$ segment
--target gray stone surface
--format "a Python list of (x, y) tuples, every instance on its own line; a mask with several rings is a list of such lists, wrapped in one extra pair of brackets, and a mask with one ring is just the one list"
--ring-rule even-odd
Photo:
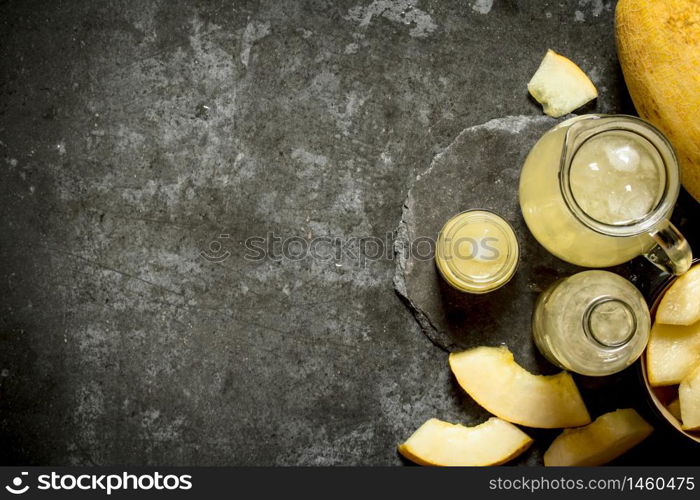
[[(246, 261), (244, 240), (273, 232), (281, 237), (388, 238), (401, 220), (402, 205), (415, 176), (466, 127), (509, 115), (540, 115), (539, 107), (528, 98), (525, 85), (549, 46), (578, 62), (600, 88), (600, 98), (587, 109), (613, 113), (630, 109), (613, 49), (612, 1), (451, 1), (401, 0), (207, 2), (135, 1), (48, 2), (13, 0), (0, 5), (0, 298), (0, 447), (3, 464), (401, 464), (394, 447), (429, 416), (472, 423), (484, 416), (451, 380), (444, 351), (431, 344), (393, 289), (394, 255), (364, 261), (349, 254), (339, 261), (317, 258)], [(634, 463), (683, 462), (680, 445), (664, 434), (625, 458)], [(549, 435), (521, 459), (535, 464)], [(657, 447), (673, 448), (673, 455), (654, 453)]]

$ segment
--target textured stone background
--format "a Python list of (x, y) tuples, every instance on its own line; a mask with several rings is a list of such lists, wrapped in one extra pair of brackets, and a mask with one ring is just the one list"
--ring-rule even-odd
[[(505, 115), (540, 114), (524, 87), (548, 47), (564, 52), (590, 74), (602, 95), (588, 110), (615, 112), (630, 110), (613, 48), (613, 2), (598, 0), (549, 1), (481, 0), (398, 0), (210, 2), (93, 0), (84, 2), (12, 0), (0, 4), (0, 322), (0, 451), (3, 463), (66, 464), (401, 464), (394, 447), (429, 416), (460, 421), (469, 403), (451, 379), (444, 352), (429, 342), (392, 288), (394, 265), (391, 255), (362, 264), (357, 260), (245, 261), (243, 240), (273, 232), (283, 237), (382, 237), (396, 229), (411, 181), (463, 128)], [(661, 434), (626, 458), (630, 462), (670, 463), (680, 460), (680, 444)], [(521, 459), (533, 464), (544, 442)], [(202, 257), (202, 251), (222, 258), (220, 263)], [(674, 453), (650, 453), (660, 447)]]

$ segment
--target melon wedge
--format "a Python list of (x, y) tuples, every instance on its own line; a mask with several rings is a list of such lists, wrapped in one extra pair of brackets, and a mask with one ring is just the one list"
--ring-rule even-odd
[(449, 361), (451, 369), (461, 387), (478, 403), (490, 412), (504, 420), (526, 426), (538, 428), (554, 428), (580, 426), (590, 422), (590, 416), (572, 377), (566, 372), (548, 376), (532, 374), (517, 364), (507, 346), (499, 347), (478, 347), (463, 352), (450, 354)]
[(500, 419), (494, 417), (481, 424), (473, 427), (467, 427), (442, 421), (434, 418), (427, 421), (411, 435), (407, 441), (399, 446), (399, 452), (408, 459), (420, 465), (437, 466), (485, 466), (502, 464), (516, 457), (526, 450), (533, 442), (531, 438), (517, 427)]
[(682, 428), (686, 430), (696, 430), (700, 429), (700, 364), (698, 364), (683, 380), (680, 384), (679, 389), (679, 394)]
[(654, 429), (633, 409), (620, 409), (600, 416), (592, 423), (584, 427), (564, 430), (552, 443), (544, 455), (545, 466), (594, 466), (604, 464), (620, 456), (649, 436)]
[(693, 367), (700, 362), (700, 321), (688, 326), (667, 325), (656, 322), (652, 327), (646, 353), (647, 371), (650, 385), (655, 386), (673, 385), (680, 383), (682, 379), (686, 377)]
[(664, 295), (657, 310), (655, 321), (665, 324), (680, 325), (690, 325), (700, 321), (700, 265), (696, 265), (677, 279)]
[(567, 58), (549, 49), (539, 67), (528, 84), (528, 91), (543, 107), (544, 113), (553, 117), (559, 117), (571, 112), (597, 97), (598, 93), (596, 88), (589, 78), (577, 65)]

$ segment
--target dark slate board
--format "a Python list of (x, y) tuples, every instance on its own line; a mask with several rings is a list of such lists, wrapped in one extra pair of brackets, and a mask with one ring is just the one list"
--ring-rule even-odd
[[(518, 116), (503, 118), (465, 129), (443, 152), (435, 157), (427, 170), (418, 175), (406, 199), (395, 245), (397, 265), (394, 283), (397, 291), (411, 309), (423, 331), (434, 343), (449, 352), (481, 345), (507, 344), (521, 365), (535, 373), (553, 373), (559, 371), (539, 354), (531, 339), (530, 318), (538, 294), (558, 278), (583, 270), (551, 256), (531, 235), (520, 213), (517, 196), (520, 168), (527, 153), (536, 140), (558, 121), (545, 117)], [(513, 225), (520, 245), (521, 254), (518, 270), (511, 282), (501, 289), (482, 296), (463, 294), (446, 285), (437, 272), (433, 259), (419, 259), (406, 250), (421, 237), (434, 240), (445, 221), (461, 211), (472, 208), (485, 208), (497, 212)], [(677, 454), (696, 464), (697, 448), (682, 438), (654, 411), (643, 387), (638, 363), (621, 372), (607, 377), (575, 376), (587, 406), (593, 417), (618, 408), (634, 407), (658, 429), (652, 437), (614, 462), (619, 465), (649, 462), (649, 457), (660, 457), (671, 441)], [(668, 276), (640, 256), (629, 263), (611, 269), (634, 283), (649, 299)], [(700, 246), (699, 204), (682, 190), (672, 220), (697, 250)], [(547, 445), (560, 430), (527, 429), (537, 444), (518, 459), (517, 463), (538, 464)], [(465, 404), (465, 410), (477, 417), (482, 409)]]
[[(530, 148), (543, 133), (558, 122), (547, 117), (518, 116), (498, 119), (463, 130), (450, 146), (434, 158), (429, 168), (417, 176), (405, 202), (402, 220), (398, 229), (395, 248), (397, 256), (395, 288), (412, 310), (423, 331), (435, 344), (448, 351), (462, 350), (473, 346), (506, 344), (524, 367), (536, 373), (552, 373), (558, 371), (539, 354), (531, 339), (530, 323), (533, 306), (539, 293), (556, 280), (585, 269), (564, 262), (548, 253), (530, 234), (520, 212), (517, 195), (520, 168)], [(407, 250), (412, 243), (424, 238), (434, 240), (445, 221), (462, 210), (482, 207), (495, 211), (513, 225), (519, 242), (521, 253), (518, 270), (512, 281), (499, 290), (481, 296), (461, 293), (448, 286), (437, 272), (433, 259), (418, 258)], [(587, 404), (594, 415), (626, 405), (641, 406), (643, 398), (635, 369), (630, 368), (621, 374), (603, 378), (577, 377), (584, 395), (588, 392)], [(667, 276), (641, 256), (626, 264), (610, 269), (629, 279), (648, 297)], [(673, 220), (697, 247), (697, 226), (698, 204), (684, 192)], [(603, 386), (614, 386), (615, 391), (598, 391)]]

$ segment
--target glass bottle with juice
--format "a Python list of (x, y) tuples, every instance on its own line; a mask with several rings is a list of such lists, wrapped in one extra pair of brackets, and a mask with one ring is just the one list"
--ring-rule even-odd
[(540, 351), (548, 360), (564, 369), (591, 376), (605, 376), (621, 371), (639, 358), (647, 344), (650, 330), (650, 314), (642, 294), (627, 280), (613, 273), (600, 270), (588, 270), (558, 281), (541, 294), (536, 303), (532, 321), (533, 338)]

